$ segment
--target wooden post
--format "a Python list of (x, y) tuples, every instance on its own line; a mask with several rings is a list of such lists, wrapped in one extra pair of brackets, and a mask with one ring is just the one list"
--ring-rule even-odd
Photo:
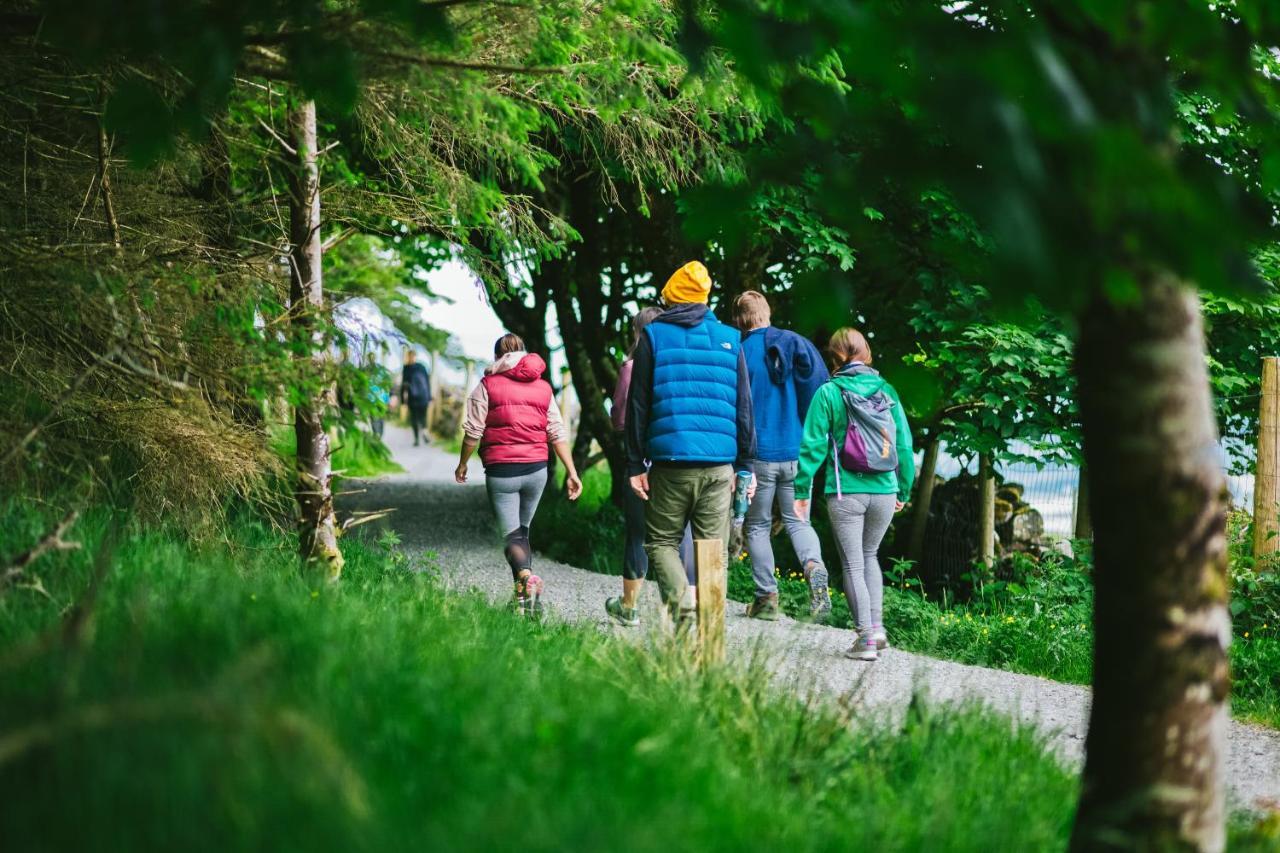
[(914, 503), (912, 525), (908, 542), (907, 558), (914, 563), (919, 563), (923, 554), (923, 549), (936, 475), (936, 468), (940, 442), (936, 436), (931, 435), (925, 450), (919, 474), (919, 480)]
[(1265, 357), (1262, 366), (1261, 397), (1258, 433), (1253, 514), (1254, 518), (1254, 554), (1257, 559), (1280, 552), (1280, 357)]
[(725, 656), (725, 608), (727, 592), (727, 573), (725, 544), (719, 539), (706, 540), (695, 540), (695, 567), (697, 594), (697, 615), (699, 656), (703, 667), (723, 663)]
[(1080, 540), (1093, 538), (1093, 528), (1089, 505), (1089, 493), (1087, 469), (1082, 465), (1079, 470), (1079, 477), (1076, 495), (1073, 528), (1073, 538)]
[(440, 384), (437, 371), (438, 359), (438, 354), (432, 351), (429, 355), (430, 364), (429, 369), (429, 383), (431, 395), (426, 415), (426, 430), (429, 436), (436, 424), (440, 407)]
[(980, 454), (979, 461), (979, 558), (988, 568), (995, 565), (995, 523), (994, 519), (995, 497), (995, 483), (992, 456), (988, 453)]

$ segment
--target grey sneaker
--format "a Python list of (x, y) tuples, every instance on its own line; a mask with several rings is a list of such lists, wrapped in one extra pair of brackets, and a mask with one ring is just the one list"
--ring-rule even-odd
[(640, 625), (639, 609), (635, 607), (626, 607), (620, 597), (611, 597), (606, 600), (605, 605), (606, 613), (616, 622), (625, 627), (636, 627)]
[(877, 647), (871, 635), (867, 633), (856, 638), (854, 644), (844, 653), (847, 658), (863, 661), (876, 661), (878, 657)]
[(759, 619), (763, 621), (778, 621), (779, 615), (778, 593), (770, 593), (763, 595), (757, 595), (752, 603), (747, 608), (746, 615), (750, 618)]
[(832, 609), (828, 584), (828, 573), (825, 567), (814, 564), (808, 574), (808, 580), (810, 591), (810, 605), (809, 614), (812, 621), (819, 624), (826, 624), (829, 620)]

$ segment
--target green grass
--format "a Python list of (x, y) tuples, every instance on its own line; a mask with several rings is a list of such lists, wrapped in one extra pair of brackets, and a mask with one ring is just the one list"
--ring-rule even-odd
[[(1005, 669), (1071, 683), (1089, 684), (1092, 671), (1092, 582), (1089, 562), (1050, 555), (1040, 561), (1020, 560), (1013, 566), (1016, 582), (987, 579), (967, 601), (939, 601), (926, 595), (907, 567), (886, 565), (885, 624), (893, 643), (899, 648), (974, 665)], [(1242, 518), (1233, 516), (1231, 527), (1234, 637), (1231, 653), (1233, 672), (1233, 714), (1240, 719), (1280, 728), (1280, 576), (1275, 565), (1257, 567), (1247, 550), (1252, 540)], [(580, 567), (609, 574), (620, 574), (623, 536), (622, 514), (608, 502), (609, 486), (608, 468), (602, 464), (584, 476), (584, 498), (577, 508), (554, 495), (544, 499), (537, 518), (538, 545), (552, 557)], [(780, 600), (785, 613), (803, 619), (808, 613), (808, 589), (785, 535), (775, 539)], [(749, 561), (741, 554), (730, 563), (729, 599), (747, 603), (755, 596)], [(846, 600), (839, 591), (833, 593), (832, 625), (852, 627)], [(579, 542), (591, 542), (594, 547), (585, 554)], [(835, 549), (826, 547), (830, 566)], [(833, 571), (833, 585), (839, 586), (838, 572)]]
[[(197, 549), (177, 529), (110, 533), (109, 515), (98, 512), (74, 528), (86, 551), (45, 557), (34, 567), (48, 594), (12, 588), (0, 600), (0, 830), (8, 849), (543, 850), (795, 849), (1062, 849), (1078, 784), (1031, 734), (991, 715), (912, 708), (902, 732), (891, 733), (875, 718), (850, 720), (834, 707), (807, 707), (770, 689), (761, 669), (698, 675), (681, 652), (614, 642), (592, 630), (531, 624), (470, 598), (445, 595), (428, 572), (414, 573), (399, 553), (348, 541), (346, 574), (339, 587), (313, 592), (297, 575), (291, 542), (248, 518), (236, 519), (227, 542)], [(93, 630), (70, 644), (58, 637), (68, 606), (83, 599), (95, 562), (110, 566), (93, 612)], [(13, 503), (0, 513), (7, 532), (0, 559), (35, 541), (48, 520)], [(52, 638), (49, 649), (23, 656), (38, 638)]]
[[(405, 469), (392, 459), (391, 453), (382, 441), (370, 432), (359, 428), (340, 431), (334, 443), (331, 462), (333, 470), (343, 477), (354, 478), (366, 478), (388, 473), (399, 473)], [(272, 447), (291, 464), (296, 455), (296, 436), (293, 430), (285, 428), (277, 431), (272, 437)]]

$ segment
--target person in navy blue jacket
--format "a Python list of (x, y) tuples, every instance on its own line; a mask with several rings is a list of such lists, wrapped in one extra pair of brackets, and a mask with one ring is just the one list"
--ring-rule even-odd
[(626, 421), (628, 472), (633, 491), (647, 503), (645, 548), (663, 599), (681, 628), (691, 624), (694, 604), (679, 552), (686, 524), (692, 524), (694, 539), (718, 539), (728, 546), (735, 472), (752, 472), (756, 448), (750, 385), (738, 330), (718, 321), (707, 305), (711, 280), (703, 264), (692, 260), (671, 276), (661, 294), (667, 309), (647, 326), (635, 350)]
[(747, 610), (748, 617), (775, 621), (779, 614), (775, 558), (771, 543), (775, 498), (780, 508), (782, 519), (810, 588), (810, 616), (821, 622), (830, 614), (827, 573), (816, 532), (808, 519), (799, 517), (794, 510), (794, 489), (805, 416), (816, 392), (830, 378), (821, 355), (812, 342), (796, 333), (771, 326), (771, 310), (765, 295), (749, 290), (735, 300), (735, 321), (743, 333), (742, 348), (750, 380), (758, 447), (755, 471), (759, 485), (745, 520), (745, 538), (756, 588), (754, 600)]

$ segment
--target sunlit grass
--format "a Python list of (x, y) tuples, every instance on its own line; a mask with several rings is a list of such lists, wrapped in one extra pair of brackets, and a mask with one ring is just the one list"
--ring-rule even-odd
[[(468, 596), (452, 597), (396, 550), (346, 541), (347, 571), (338, 587), (315, 591), (299, 578), (292, 543), (246, 517), (233, 519), (226, 542), (196, 550), (178, 530), (114, 529), (101, 511), (76, 526), (86, 550), (46, 557), (37, 568), (48, 595), (13, 589), (0, 602), (0, 735), (1, 836), (9, 849), (144, 850), (664, 850), (679, 849), (844, 850), (851, 846), (903, 850), (1063, 849), (1077, 781), (1045, 752), (1039, 737), (988, 714), (913, 709), (900, 732), (880, 721), (778, 695), (760, 668), (700, 675), (685, 650), (616, 642), (592, 629), (530, 623)], [(0, 559), (35, 540), (49, 519), (12, 504), (0, 513), (8, 533)], [(107, 568), (93, 613), (94, 629), (80, 636), (60, 631), (69, 605), (82, 600), (96, 564)], [(47, 651), (31, 641), (51, 637)]]

